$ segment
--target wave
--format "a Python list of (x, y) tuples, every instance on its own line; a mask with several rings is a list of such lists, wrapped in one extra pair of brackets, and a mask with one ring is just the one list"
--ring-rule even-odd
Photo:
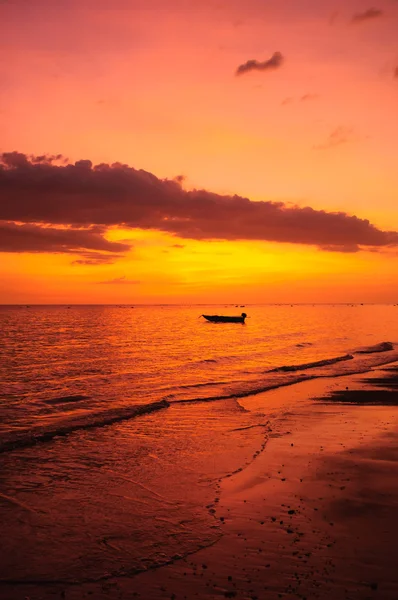
[(40, 442), (45, 442), (50, 441), (57, 437), (64, 436), (78, 430), (85, 430), (104, 426), (131, 419), (141, 415), (153, 412), (162, 409), (167, 408), (171, 404), (166, 400), (141, 405), (137, 405), (102, 411), (83, 416), (75, 417), (65, 422), (46, 427), (31, 428), (24, 430), (19, 430), (7, 439), (0, 441), (0, 453), (33, 446)]
[(276, 372), (293, 372), (297, 371), (302, 370), (336, 364), (336, 363), (340, 362), (354, 359), (354, 356), (350, 354), (347, 354), (342, 356), (307, 363), (296, 365), (286, 365), (275, 368), (268, 371), (269, 373)]
[(210, 402), (226, 400), (235, 400), (292, 385), (314, 379), (328, 377), (338, 377), (368, 372), (375, 368), (398, 361), (398, 350), (391, 353), (389, 349), (387, 354), (383, 355), (381, 351), (376, 354), (357, 356), (350, 354), (299, 365), (287, 365), (264, 372), (262, 377), (258, 377), (245, 381), (233, 382), (226, 388), (221, 389), (219, 394), (206, 397), (170, 399), (170, 403), (193, 403)]
[(170, 400), (170, 404), (184, 404), (208, 402), (237, 399), (259, 394), (268, 391), (281, 387), (289, 386), (307, 380), (317, 378), (317, 375), (299, 374), (295, 376), (284, 380), (262, 382), (252, 386), (246, 384), (241, 388), (236, 388), (229, 393), (206, 397), (200, 397), (174, 400)]
[(71, 405), (75, 408), (81, 401), (84, 413), (70, 415), (44, 426), (28, 427), (7, 432), (8, 437), (0, 441), (0, 453), (24, 447), (34, 446), (36, 443), (50, 441), (59, 436), (64, 436), (75, 431), (105, 426), (136, 417), (136, 416), (166, 408), (173, 404), (210, 402), (228, 400), (235, 400), (321, 377), (336, 377), (371, 371), (375, 367), (398, 361), (398, 350), (391, 352), (393, 345), (389, 342), (383, 342), (367, 348), (359, 349), (354, 354), (349, 354), (296, 365), (283, 365), (258, 374), (252, 373), (248, 379), (236, 381), (214, 381), (178, 386), (182, 393), (189, 394), (189, 389), (200, 389), (209, 393), (200, 396), (176, 398), (173, 394), (151, 403), (100, 410), (90, 413), (85, 401), (90, 399), (90, 396), (80, 395), (63, 396), (42, 401), (58, 410)]
[(191, 364), (195, 365), (200, 365), (210, 363), (216, 363), (233, 362), (237, 360), (241, 359), (241, 356), (236, 354), (232, 354), (230, 355), (223, 355), (216, 358), (206, 358), (192, 361)]
[(231, 382), (225, 381), (211, 381), (209, 382), (196, 383), (188, 384), (183, 384), (179, 386), (178, 385), (178, 389), (191, 389), (205, 387), (209, 387), (217, 385), (222, 385), (230, 383)]
[(43, 400), (43, 402), (47, 404), (54, 405), (68, 403), (75, 403), (86, 400), (90, 399), (90, 397), (89, 396), (79, 395), (73, 395), (75, 396), (69, 395), (71, 396), (67, 396)]
[(217, 359), (203, 359), (197, 362), (199, 363), (196, 364), (207, 363), (216, 363), (218, 362)]
[(383, 352), (391, 351), (395, 348), (394, 347), (393, 343), (389, 342), (382, 342), (378, 344), (377, 344), (367, 347), (360, 348), (355, 351), (355, 354), (369, 354)]

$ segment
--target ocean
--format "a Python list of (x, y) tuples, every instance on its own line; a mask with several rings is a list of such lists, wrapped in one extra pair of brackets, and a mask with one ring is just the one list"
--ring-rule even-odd
[[(250, 409), (250, 398), (258, 393), (318, 377), (332, 377), (364, 372), (375, 366), (398, 361), (398, 306), (389, 305), (296, 305), (126, 306), (0, 306), (0, 395), (0, 531), (4, 551), (0, 568), (0, 583), (102, 581), (114, 575), (134, 574), (188, 554), (217, 540), (222, 532), (214, 517), (220, 480), (249, 463), (265, 448), (265, 434), (278, 416), (279, 407), (271, 406), (264, 414)], [(203, 320), (202, 314), (235, 314), (248, 313), (246, 324), (214, 324)]]

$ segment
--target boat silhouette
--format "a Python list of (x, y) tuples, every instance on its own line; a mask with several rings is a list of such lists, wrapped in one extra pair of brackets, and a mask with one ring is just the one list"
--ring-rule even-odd
[(200, 316), (203, 316), (207, 321), (215, 323), (245, 323), (245, 318), (246, 320), (247, 314), (243, 313), (239, 316), (233, 316), (211, 315), (207, 315), (203, 314)]

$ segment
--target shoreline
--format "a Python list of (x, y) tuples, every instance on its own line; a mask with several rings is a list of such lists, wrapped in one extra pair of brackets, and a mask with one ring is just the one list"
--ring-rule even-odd
[[(346, 381), (304, 382), (295, 390), (302, 399), (303, 406), (288, 412), (270, 435), (265, 451), (243, 471), (223, 481), (217, 513), (223, 525), (224, 536), (216, 546), (198, 552), (196, 556), (161, 569), (157, 573), (139, 575), (131, 588), (137, 596), (155, 598), (180, 597), (219, 598), (278, 598), (367, 599), (379, 591), (383, 600), (394, 599), (398, 596), (398, 579), (395, 573), (395, 543), (398, 533), (395, 514), (398, 507), (398, 454), (394, 445), (398, 431), (396, 419), (398, 412), (397, 406), (361, 406), (312, 401), (307, 394), (343, 391), (352, 384), (358, 386), (360, 377), (355, 376)], [(373, 385), (367, 382), (362, 384), (363, 393)], [(120, 585), (123, 594), (127, 587)], [(380, 371), (372, 373), (378, 378)]]
[[(259, 388), (259, 378), (250, 387), (239, 390), (238, 384), (233, 382), (229, 385), (237, 385), (236, 389), (227, 394), (181, 399), (172, 399), (172, 394), (150, 402), (133, 404), (128, 406), (121, 404), (114, 408), (103, 408), (94, 413), (78, 414), (63, 414), (64, 422), (55, 422), (46, 426), (30, 423), (30, 427), (18, 428), (14, 431), (4, 431), (5, 439), (0, 442), (0, 455), (9, 452), (23, 448), (33, 447), (37, 444), (50, 442), (55, 438), (66, 436), (76, 431), (94, 429), (108, 426), (175, 405), (189, 405), (227, 401), (234, 401), (241, 405), (243, 400), (266, 394), (270, 399), (270, 393), (288, 387), (316, 380), (326, 380), (365, 375), (392, 364), (398, 361), (398, 349), (394, 349), (392, 342), (383, 342), (357, 350), (351, 354), (294, 365), (277, 367), (263, 372), (263, 376), (272, 375), (281, 377), (278, 381), (263, 381)], [(92, 396), (80, 395), (69, 395), (42, 400), (42, 405), (81, 408), (81, 402), (93, 400)], [(204, 384), (211, 386), (212, 382)]]
[[(110, 577), (106, 581), (71, 585), (44, 584), (0, 585), (9, 600), (27, 597), (31, 600), (64, 597), (73, 600), (88, 597), (107, 599), (138, 597), (155, 599), (176, 598), (288, 598), (340, 600), (359, 600), (376, 597), (394, 600), (398, 595), (398, 582), (395, 572), (394, 552), (398, 529), (395, 516), (398, 508), (397, 397), (395, 366), (390, 365), (370, 373), (327, 379), (315, 379), (238, 400), (241, 407), (266, 416), (271, 409), (279, 412), (279, 418), (274, 421), (263, 450), (243, 469), (219, 480), (218, 491), (210, 507), (223, 536), (206, 547), (168, 564), (131, 577)], [(330, 394), (337, 396), (358, 388), (364, 398), (368, 390), (384, 392), (387, 385), (395, 396), (395, 404), (385, 405), (347, 404), (330, 399)]]

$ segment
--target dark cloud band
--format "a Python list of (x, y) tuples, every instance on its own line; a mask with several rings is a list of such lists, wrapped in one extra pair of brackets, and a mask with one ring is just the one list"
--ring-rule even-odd
[(0, 252), (19, 253), (64, 253), (79, 254), (81, 257), (80, 264), (100, 264), (112, 262), (121, 255), (131, 249), (131, 245), (118, 242), (111, 242), (105, 239), (106, 228), (97, 226), (86, 228), (64, 228), (28, 223), (23, 224), (4, 221), (0, 221)]
[[(148, 172), (117, 163), (93, 165), (90, 161), (78, 161), (74, 164), (57, 164), (54, 160), (38, 162), (20, 153), (3, 154), (0, 164), (0, 221), (14, 222), (2, 225), (1, 242), (2, 251), (65, 252), (80, 251), (119, 254), (127, 251), (131, 246), (118, 242), (110, 242), (103, 237), (107, 228), (111, 226), (159, 230), (187, 238), (199, 240), (256, 240), (313, 245), (330, 250), (355, 252), (364, 247), (380, 248), (398, 244), (398, 233), (382, 231), (368, 221), (342, 212), (332, 213), (307, 207), (289, 206), (281, 202), (254, 202), (239, 196), (224, 196), (204, 190), (185, 191), (177, 180), (162, 180)], [(42, 227), (46, 224), (70, 226), (66, 229)]]

